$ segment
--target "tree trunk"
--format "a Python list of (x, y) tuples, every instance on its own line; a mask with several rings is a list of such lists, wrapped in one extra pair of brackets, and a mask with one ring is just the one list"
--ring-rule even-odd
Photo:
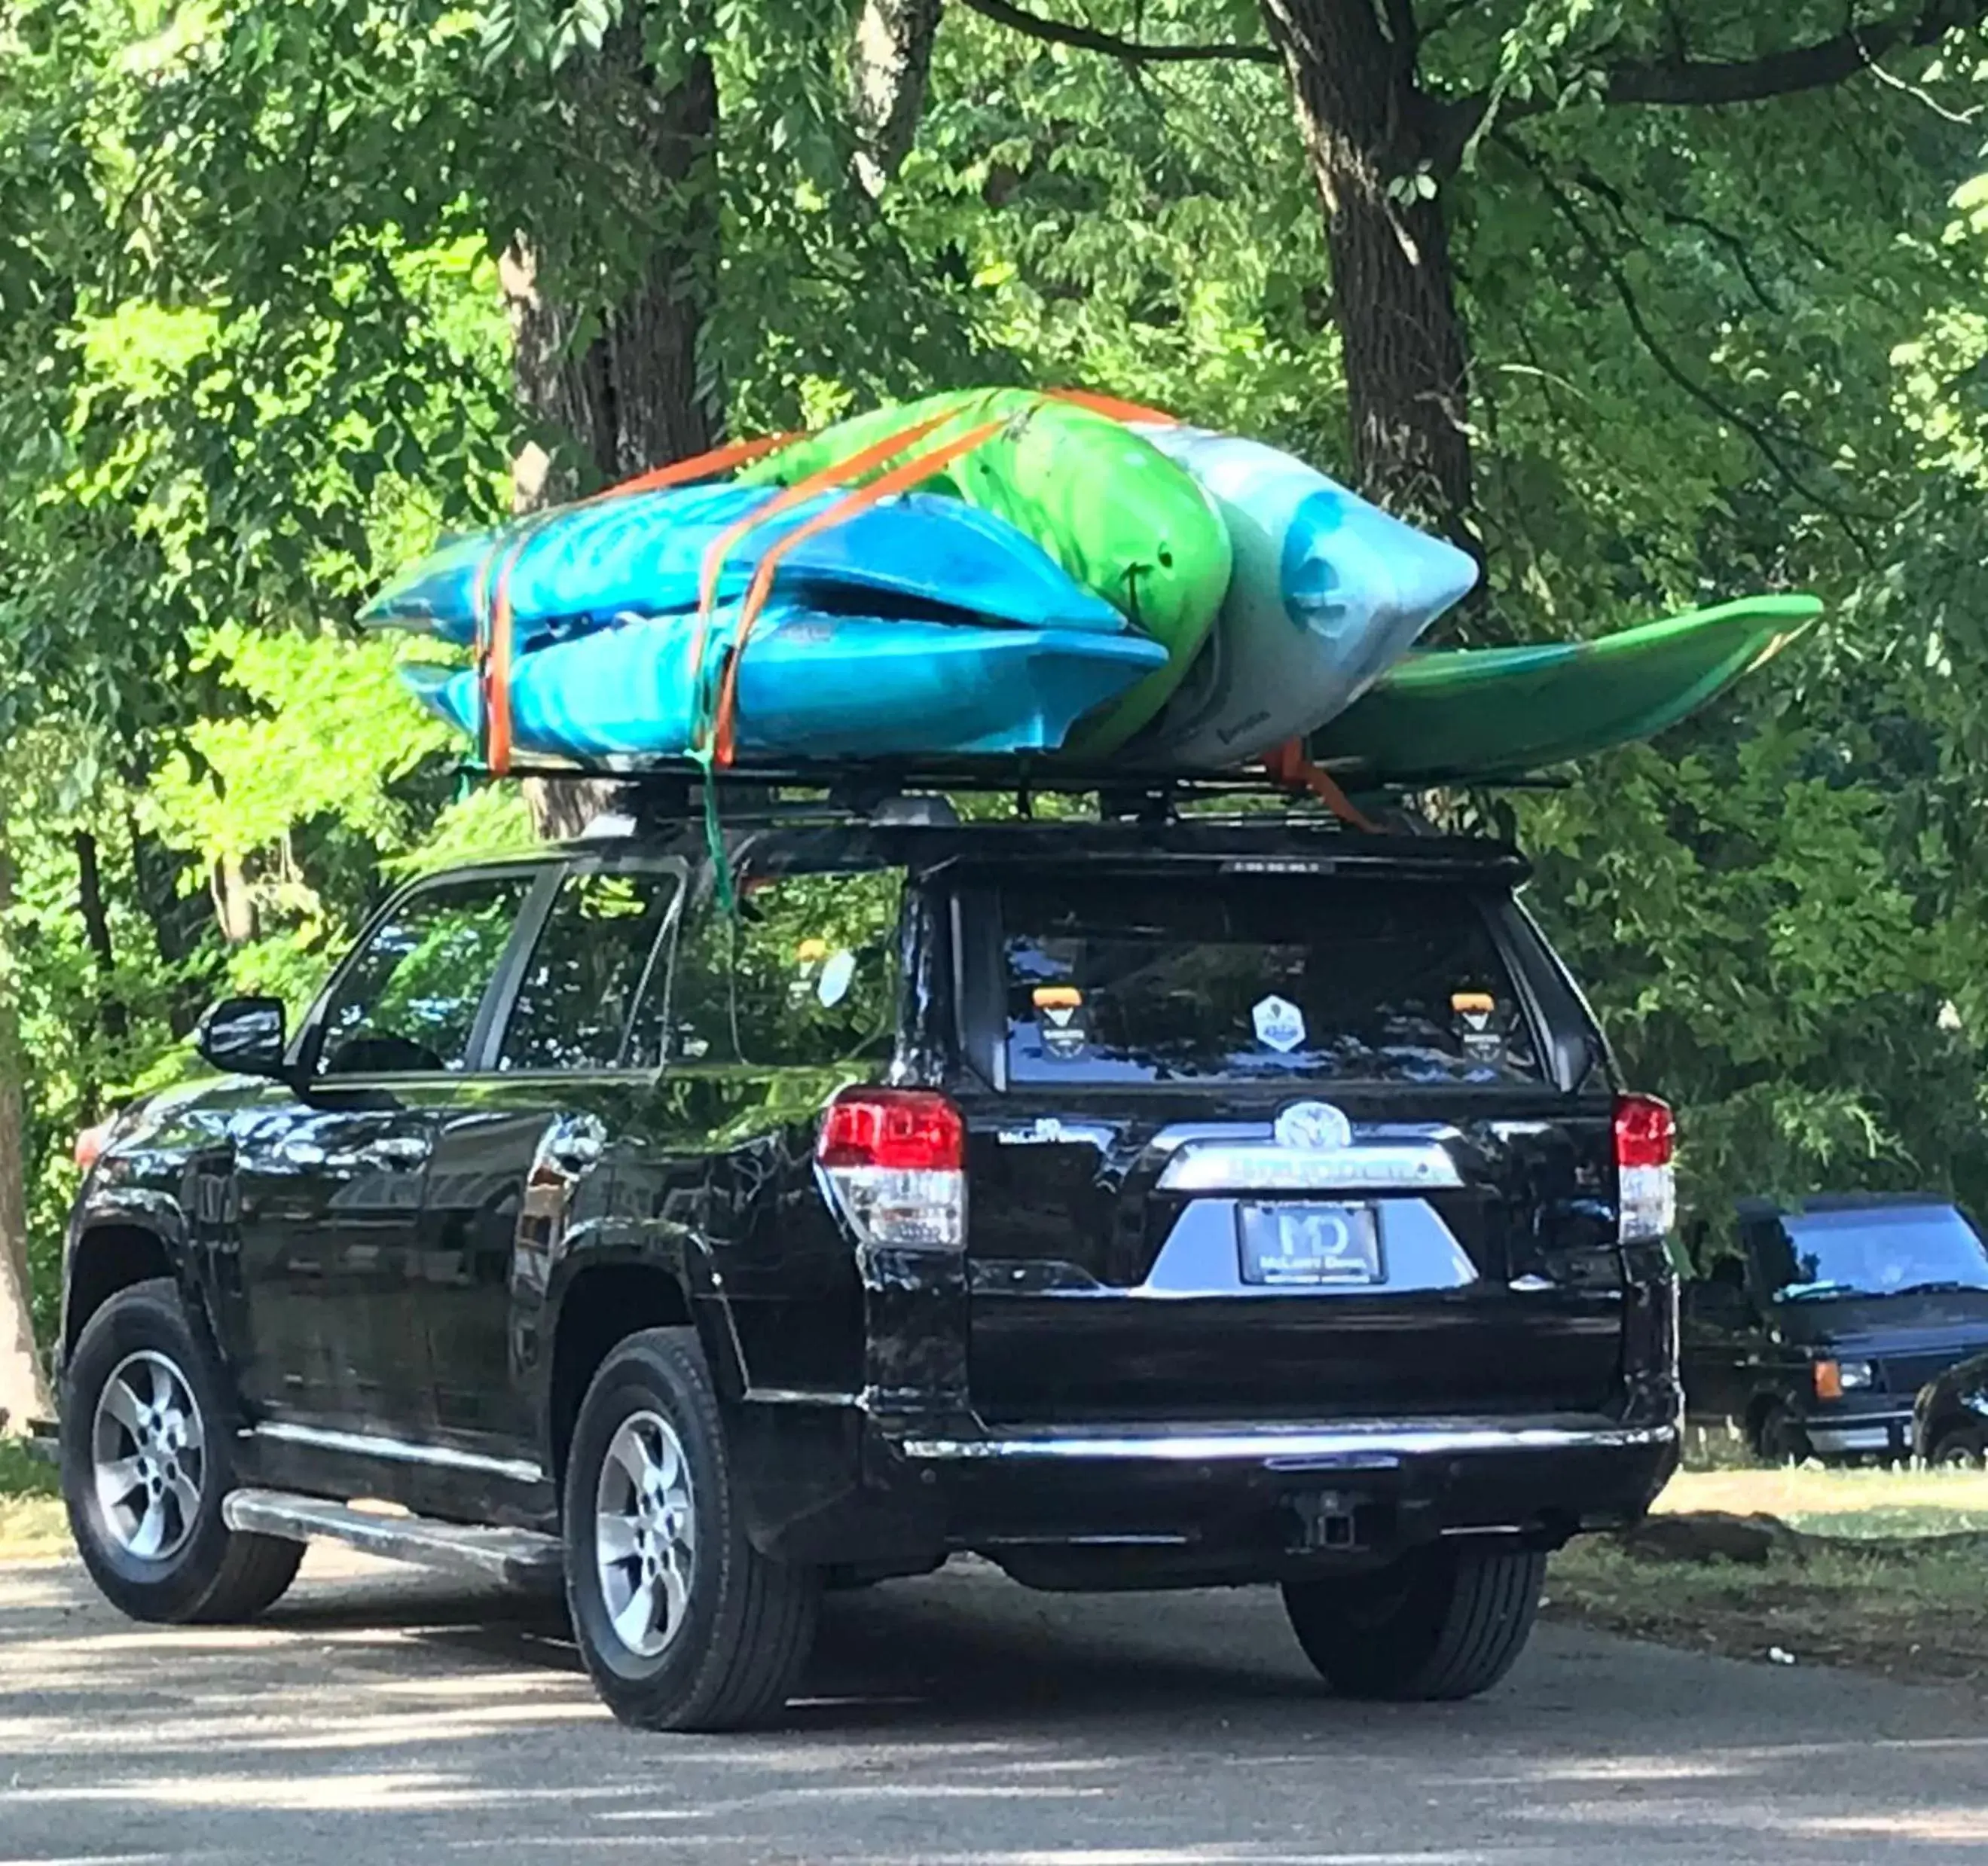
[(715, 74), (708, 54), (695, 54), (678, 83), (662, 88), (644, 49), (640, 8), (631, 8), (574, 79), (576, 109), (604, 108), (646, 156), (651, 208), (676, 224), (651, 253), (634, 286), (610, 305), (589, 302), (582, 279), (561, 276), (549, 244), (527, 229), (517, 233), (499, 270), (512, 335), (514, 380), (521, 410), (542, 429), (561, 437), (553, 455), (528, 448), (514, 478), (514, 504), (523, 511), (708, 448), (719, 423), (717, 394), (702, 381), (698, 350), (715, 268), (718, 201), (706, 170), (715, 154), (719, 109)]
[(1468, 346), (1456, 300), (1444, 205), (1440, 194), (1417, 192), (1430, 184), (1426, 104), (1417, 82), (1417, 45), (1408, 0), (1262, 0), (1267, 29), (1286, 61), (1299, 129), (1324, 208), (1334, 303), (1348, 385), (1354, 478), (1361, 490), (1400, 516), (1439, 531), (1481, 557), (1473, 516), (1472, 465), (1468, 433)]
[[(649, 255), (639, 280), (611, 304), (589, 302), (583, 278), (561, 275), (548, 242), (519, 231), (499, 266), (512, 340), (514, 384), (521, 411), (542, 431), (555, 437), (553, 451), (529, 445), (513, 464), (513, 509), (522, 513), (711, 448), (722, 427), (721, 398), (700, 365), (699, 349), (716, 272), (719, 202), (708, 170), (715, 157), (719, 120), (715, 76), (708, 54), (694, 54), (678, 83), (662, 86), (645, 49), (643, 8), (634, 7), (609, 35), (597, 58), (576, 69), (573, 103), (576, 110), (604, 109), (626, 122), (630, 147), (646, 152), (653, 206), (675, 224)], [(549, 840), (574, 836), (625, 793), (612, 781), (526, 782), (524, 793), (538, 833)]]
[(913, 145), (924, 105), (933, 48), (942, 10), (942, 0), (864, 0), (850, 49), (850, 113), (857, 144), (854, 166), (857, 181), (867, 197), (876, 198), (894, 178)]
[(14, 898), (12, 857), (0, 829), (0, 1432), (20, 1432), (31, 1418), (48, 1415), (48, 1392), (35, 1344), (28, 1259), (25, 1131), (19, 1001), (5, 945), (5, 921)]
[(116, 955), (103, 893), (98, 844), (92, 832), (78, 830), (73, 840), (78, 864), (79, 909), (98, 981), (98, 1026), (104, 1036), (113, 1043), (123, 1043), (128, 1035), (128, 1017), (115, 989)]

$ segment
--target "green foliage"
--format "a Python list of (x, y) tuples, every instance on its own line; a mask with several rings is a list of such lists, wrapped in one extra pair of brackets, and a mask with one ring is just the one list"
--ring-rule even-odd
[[(313, 0), (17, 2), (0, 16), (0, 731), (9, 756), (2, 828), (20, 877), (5, 938), (25, 1035), (37, 1280), (46, 1326), (75, 1128), (189, 1065), (184, 1040), (204, 999), (232, 986), (304, 1000), (383, 888), (426, 864), (522, 843), (530, 827), (515, 793), (460, 789), (439, 731), (399, 694), (394, 647), (346, 628), (360, 597), (406, 554), (501, 512), (519, 443), (498, 262), (521, 232), (583, 339), (661, 251), (712, 305), (699, 367), (741, 431), (822, 421), (875, 399), (976, 381), (1080, 382), (1284, 443), (1344, 476), (1346, 391), (1318, 198), (1276, 63), (1125, 64), (948, 9), (917, 146), (880, 201), (850, 186), (844, 102), (850, 8), (818, 0)], [(1725, 0), (1422, 0), (1419, 75), (1432, 106), (1483, 101), (1462, 159), (1381, 178), (1447, 216), (1472, 357), (1471, 420), (1492, 583), (1472, 630), (1513, 638), (1581, 634), (1765, 586), (1819, 588), (1834, 606), (1827, 626), (1708, 718), (1506, 808), (1540, 863), (1533, 900), (1594, 992), (1630, 1073), (1682, 1106), (1690, 1192), (1708, 1215), (1738, 1190), (1931, 1181), (1988, 1198), (1980, 1080), (1988, 1030), (1988, 862), (1976, 830), (1988, 796), (1988, 188), (1973, 104), (1984, 74), (1978, 32), (1891, 47), (1882, 76), (1742, 107), (1635, 110), (1601, 101), (1624, 62), (1744, 58), (1840, 32), (1842, 9), (1797, 0), (1743, 11)], [(705, 49), (717, 73), (719, 144), (666, 188), (643, 156), (641, 68), (667, 80)], [(1161, 42), (1256, 40), (1257, 9), (1235, 0), (1099, 0), (1087, 28)], [(763, 954), (776, 972), (810, 936), (782, 898)]]

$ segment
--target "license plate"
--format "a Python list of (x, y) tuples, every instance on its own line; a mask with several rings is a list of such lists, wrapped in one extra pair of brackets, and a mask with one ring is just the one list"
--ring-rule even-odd
[(1375, 1213), (1368, 1206), (1284, 1204), (1245, 1204), (1237, 1208), (1241, 1275), (1246, 1284), (1283, 1286), (1369, 1285), (1381, 1281), (1382, 1266)]

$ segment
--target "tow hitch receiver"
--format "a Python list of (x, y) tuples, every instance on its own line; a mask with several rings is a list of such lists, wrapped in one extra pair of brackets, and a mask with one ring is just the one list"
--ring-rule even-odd
[(1355, 1551), (1368, 1545), (1361, 1518), (1371, 1509), (1371, 1499), (1345, 1490), (1324, 1490), (1293, 1493), (1286, 1500), (1296, 1523), (1293, 1548), (1301, 1550)]

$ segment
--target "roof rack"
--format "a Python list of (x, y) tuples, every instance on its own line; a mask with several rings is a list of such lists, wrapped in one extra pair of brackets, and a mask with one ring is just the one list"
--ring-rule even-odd
[[(936, 813), (921, 816), (919, 806), (961, 796), (1009, 796), (1019, 817), (1031, 818), (1040, 797), (1095, 798), (1100, 820), (1166, 822), (1192, 806), (1226, 800), (1251, 806), (1241, 813), (1256, 822), (1294, 818), (1323, 827), (1344, 827), (1318, 799), (1260, 771), (1229, 772), (1094, 767), (1007, 759), (941, 762), (867, 759), (739, 764), (711, 773), (688, 759), (615, 759), (580, 767), (547, 762), (512, 766), (507, 776), (556, 783), (598, 783), (615, 786), (614, 814), (646, 821), (685, 820), (704, 812), (707, 788), (715, 788), (715, 807), (729, 822), (801, 817), (944, 821)], [(1371, 805), (1389, 817), (1391, 828), (1415, 833), (1424, 826), (1390, 796)], [(478, 776), (492, 775), (472, 764), (465, 767)]]

